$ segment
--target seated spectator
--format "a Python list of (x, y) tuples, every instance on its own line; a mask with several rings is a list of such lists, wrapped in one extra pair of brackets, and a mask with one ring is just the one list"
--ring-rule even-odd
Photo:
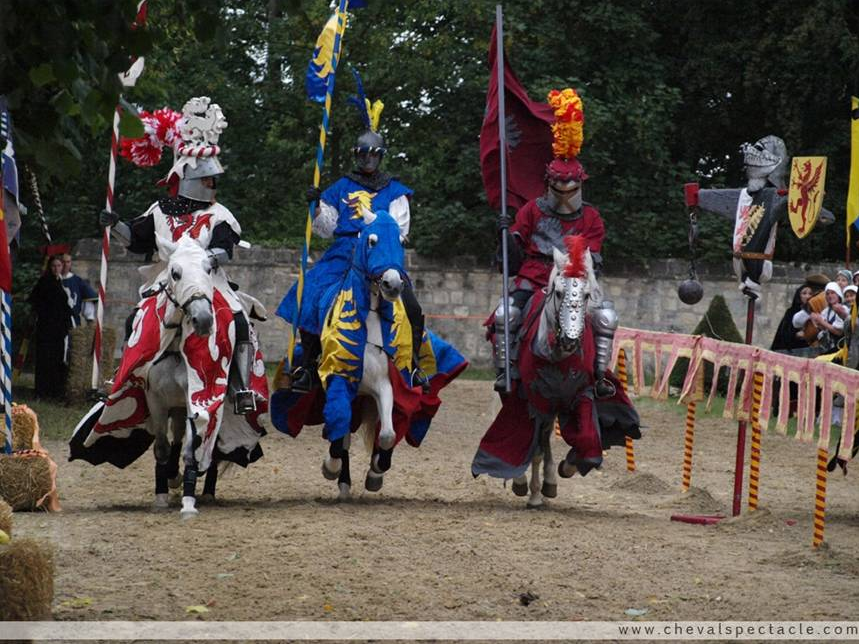
[(849, 285), (844, 289), (843, 294), (844, 306), (847, 310), (847, 315), (844, 317), (849, 317), (850, 313), (856, 302), (857, 296), (857, 292), (859, 292), (859, 288), (855, 285)]
[(93, 321), (96, 315), (95, 304), (97, 300), (97, 294), (87, 281), (71, 272), (72, 258), (70, 254), (63, 254), (62, 259), (62, 285), (68, 297), (68, 304), (72, 311), (72, 320), (75, 327), (80, 326), (81, 317), (89, 321)]
[(849, 285), (853, 284), (853, 277), (851, 271), (847, 269), (840, 269), (836, 275), (835, 280), (839, 286), (842, 290)]
[(844, 321), (836, 311), (842, 303), (843, 294), (837, 282), (829, 282), (824, 290), (826, 306), (821, 312), (812, 312), (809, 307), (810, 302), (793, 316), (793, 326), (797, 329), (803, 328), (807, 322), (811, 321), (817, 331), (816, 339), (821, 349), (825, 354), (836, 350), (838, 341), (844, 334)]
[(853, 272), (852, 282), (854, 286), (859, 286), (859, 270)]
[(794, 327), (793, 322), (794, 315), (799, 312), (812, 296), (813, 292), (812, 287), (806, 283), (796, 289), (790, 306), (785, 312), (778, 326), (770, 348), (774, 351), (789, 351), (795, 349), (805, 348), (809, 346), (802, 331)]

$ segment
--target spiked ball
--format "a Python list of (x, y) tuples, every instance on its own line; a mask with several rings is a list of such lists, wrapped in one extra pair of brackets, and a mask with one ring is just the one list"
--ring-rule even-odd
[(693, 305), (699, 302), (703, 296), (703, 287), (701, 283), (696, 280), (691, 279), (687, 279), (680, 284), (678, 288), (678, 297), (684, 304)]

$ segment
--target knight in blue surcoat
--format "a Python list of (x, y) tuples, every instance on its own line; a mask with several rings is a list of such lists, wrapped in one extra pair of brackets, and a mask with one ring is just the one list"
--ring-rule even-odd
[[(322, 192), (314, 186), (308, 190), (307, 197), (310, 203), (317, 203), (312, 229), (320, 238), (333, 238), (333, 243), (306, 274), (299, 307), (297, 303), (297, 283), (292, 287), (282, 301), (276, 314), (299, 327), (302, 348), (301, 363), (293, 369), (292, 390), (299, 392), (310, 391), (319, 383), (316, 368), (321, 352), (320, 335), (326, 310), (320, 310), (320, 300), (327, 290), (342, 279), (349, 269), (358, 235), (364, 225), (362, 209), (387, 211), (400, 227), (401, 241), (406, 242), (410, 226), (410, 199), (413, 191), (393, 176), (381, 170), (381, 163), (387, 151), (383, 137), (371, 127), (369, 119), (364, 123), (369, 127), (358, 137), (353, 150), (355, 168)], [(424, 331), (424, 317), (409, 280), (401, 296), (412, 329), (413, 366), (412, 382), (426, 387), (427, 382), (418, 365), (418, 355)]]

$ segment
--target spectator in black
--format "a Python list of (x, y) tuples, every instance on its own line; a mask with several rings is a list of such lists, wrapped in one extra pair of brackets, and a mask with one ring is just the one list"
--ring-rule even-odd
[(68, 332), (72, 325), (72, 312), (68, 302), (68, 297), (61, 280), (62, 260), (60, 256), (53, 256), (49, 259), (47, 268), (40, 278), (31, 292), (28, 299), (33, 308), (35, 319), (34, 345), (35, 351), (35, 388), (37, 396), (43, 398), (59, 398), (63, 397), (67, 362)]
[(791, 304), (784, 314), (780, 322), (771, 345), (771, 351), (790, 351), (796, 349), (805, 348), (809, 346), (801, 330), (794, 327), (793, 318), (807, 303), (813, 294), (812, 286), (806, 283), (796, 289)]

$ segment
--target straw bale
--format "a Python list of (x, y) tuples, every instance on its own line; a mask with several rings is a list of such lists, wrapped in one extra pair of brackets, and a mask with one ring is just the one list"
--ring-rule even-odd
[(39, 508), (43, 499), (53, 491), (54, 483), (51, 468), (51, 462), (47, 456), (34, 456), (25, 457), (14, 454), (0, 457), (0, 499), (4, 499), (11, 507), (13, 511), (32, 510)]
[(4, 531), (8, 536), (12, 536), (12, 507), (1, 498), (0, 499), (0, 530)]
[(36, 413), (27, 405), (13, 404), (12, 411), (12, 419), (13, 451), (26, 450), (39, 448), (38, 438), (39, 432), (39, 427)]
[(53, 548), (49, 543), (32, 539), (14, 539), (7, 545), (0, 546), (0, 621), (36, 621), (50, 619), (54, 592), (54, 578)]
[[(92, 366), (92, 347), (95, 325), (89, 324), (84, 326), (76, 327), (70, 331), (70, 339), (69, 366), (66, 385), (66, 400), (73, 402), (85, 399), (91, 388)], [(114, 370), (114, 356), (117, 339), (116, 329), (105, 326), (102, 330), (102, 353), (100, 363), (100, 372), (103, 380), (111, 377)]]

